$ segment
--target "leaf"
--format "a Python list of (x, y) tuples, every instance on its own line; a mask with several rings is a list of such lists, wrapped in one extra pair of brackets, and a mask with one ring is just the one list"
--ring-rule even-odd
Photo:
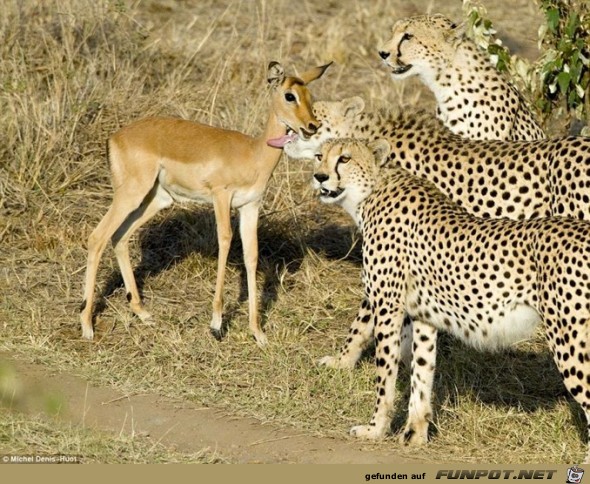
[(562, 93), (565, 94), (567, 93), (571, 78), (570, 74), (567, 72), (560, 72), (557, 76), (557, 82)]
[(547, 23), (549, 28), (552, 33), (556, 33), (560, 18), (559, 14), (559, 10), (556, 8), (552, 8), (548, 10), (547, 10), (546, 14), (547, 18)]
[(578, 14), (574, 11), (573, 11), (568, 19), (568, 20), (565, 31), (565, 35), (570, 38), (573, 38), (580, 24)]
[(580, 104), (581, 100), (579, 96), (577, 94), (576, 90), (571, 90), (568, 96), (568, 105), (570, 108), (574, 108)]

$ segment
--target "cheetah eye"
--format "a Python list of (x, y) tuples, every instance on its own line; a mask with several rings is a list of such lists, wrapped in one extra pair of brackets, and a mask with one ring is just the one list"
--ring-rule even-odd
[(409, 40), (413, 38), (414, 36), (415, 35), (405, 32), (407, 33), (404, 33), (400, 42), (400, 43), (406, 40)]
[(296, 101), (296, 99), (295, 95), (290, 92), (288, 92), (284, 95), (286, 101), (291, 103)]
[(346, 155), (342, 155), (338, 158), (337, 162), (340, 163), (346, 164), (347, 163), (350, 161), (351, 157)]

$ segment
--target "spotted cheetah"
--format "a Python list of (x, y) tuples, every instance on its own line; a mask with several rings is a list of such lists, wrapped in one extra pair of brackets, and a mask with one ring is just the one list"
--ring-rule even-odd
[(590, 222), (568, 218), (550, 217), (527, 220), (495, 219), (476, 217), (449, 199), (432, 183), (397, 166), (390, 168), (385, 176), (376, 167), (387, 161), (390, 148), (386, 140), (376, 140), (367, 145), (360, 140), (328, 140), (317, 157), (314, 181), (323, 202), (340, 205), (350, 214), (361, 229), (363, 240), (363, 284), (374, 329), (376, 345), (376, 407), (369, 425), (354, 426), (349, 433), (360, 438), (380, 439), (389, 431), (393, 413), (396, 378), (401, 355), (401, 334), (404, 315), (409, 315), (413, 323), (413, 341), (409, 417), (400, 438), (404, 443), (421, 444), (427, 441), (428, 424), (432, 417), (431, 397), (436, 355), (437, 330), (444, 330), (476, 348), (500, 348), (529, 337), (541, 323), (552, 354), (567, 389), (583, 409), (590, 424), (590, 264)]
[[(335, 102), (323, 101), (314, 103), (314, 114), (321, 124), (317, 132), (307, 140), (298, 140), (285, 146), (288, 156), (298, 159), (312, 159), (324, 141), (336, 137), (386, 138), (392, 148), (383, 172), (400, 165), (409, 172), (429, 180), (448, 197), (472, 214), (486, 218), (507, 217), (513, 219), (528, 219), (542, 216), (559, 215), (590, 220), (590, 138), (572, 137), (525, 142), (489, 141), (468, 140), (452, 133), (430, 114), (422, 112), (397, 114), (386, 111), (364, 113), (363, 98), (354, 97)], [(367, 300), (363, 300), (344, 344), (338, 356), (326, 356), (319, 361), (322, 365), (341, 368), (353, 368), (372, 339), (373, 325)], [(412, 331), (408, 318), (402, 337), (404, 358), (408, 357)]]
[(490, 62), (488, 55), (471, 40), (464, 35), (464, 28), (440, 14), (417, 16), (399, 20), (394, 24), (391, 37), (378, 51), (386, 66), (391, 69), (391, 75), (394, 80), (401, 80), (416, 75), (434, 93), (437, 103), (437, 116), (455, 133), (471, 139), (533, 140), (545, 138), (544, 133), (521, 95)]

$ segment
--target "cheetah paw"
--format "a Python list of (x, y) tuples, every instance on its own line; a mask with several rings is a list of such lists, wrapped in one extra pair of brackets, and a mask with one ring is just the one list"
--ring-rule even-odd
[(384, 433), (379, 431), (375, 426), (367, 425), (358, 425), (360, 426), (355, 426), (350, 429), (350, 435), (359, 438), (369, 440), (379, 440), (385, 437)]
[(428, 439), (428, 425), (427, 421), (424, 425), (420, 424), (406, 424), (404, 430), (400, 436), (399, 435), (399, 440), (401, 444), (413, 446), (420, 446), (426, 444)]
[(354, 362), (350, 362), (340, 357), (326, 356), (317, 361), (319, 366), (325, 366), (330, 368), (341, 369), (350, 369), (354, 368)]

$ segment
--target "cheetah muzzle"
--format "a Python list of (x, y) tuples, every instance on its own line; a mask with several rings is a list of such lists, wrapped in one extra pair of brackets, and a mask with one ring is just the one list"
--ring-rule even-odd
[(343, 187), (336, 190), (331, 190), (324, 187), (320, 187), (319, 193), (320, 195), (320, 199), (335, 199), (329, 201), (333, 201), (336, 199), (341, 196), (344, 191)]
[(405, 64), (398, 60), (398, 65), (396, 66), (386, 62), (385, 64), (389, 66), (393, 75), (400, 75), (405, 73), (409, 71), (413, 66), (412, 64)]

